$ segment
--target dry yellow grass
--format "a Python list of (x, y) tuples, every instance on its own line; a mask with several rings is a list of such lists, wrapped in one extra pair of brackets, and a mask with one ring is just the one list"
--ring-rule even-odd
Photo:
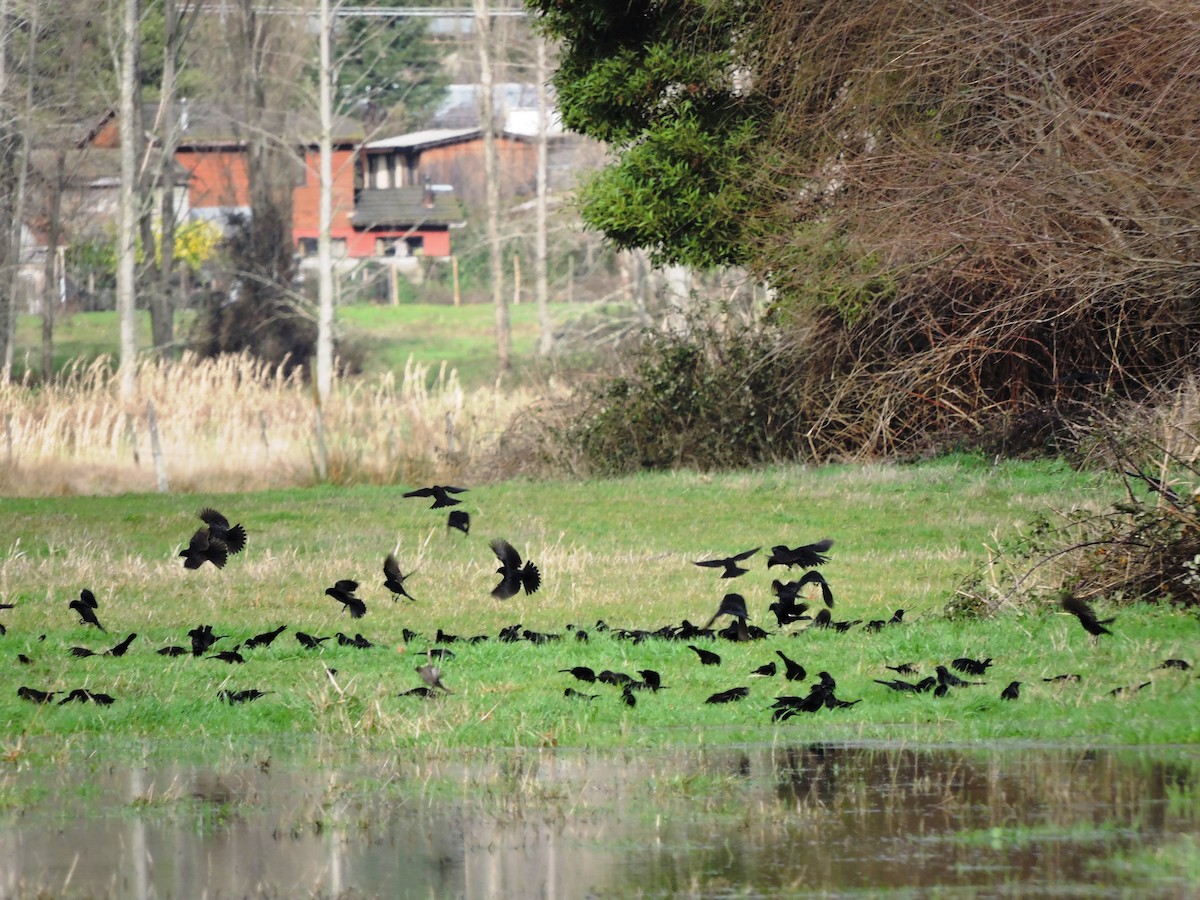
[(22, 383), (0, 384), (3, 432), (0, 436), (0, 492), (14, 497), (154, 491), (158, 483), (150, 420), (153, 409), (164, 475), (171, 491), (236, 491), (298, 486), (324, 480), (341, 483), (406, 481), (460, 473), (489, 449), (516, 410), (530, 400), (523, 392), (463, 391), (454, 371), (443, 367), (435, 373), (410, 361), (401, 378), (391, 373), (371, 380), (336, 381), (329, 400), (319, 411), (310, 384), (243, 355), (206, 360), (188, 356), (177, 362), (148, 360), (139, 364), (137, 397), (125, 403), (110, 359), (68, 369), (55, 384), (39, 386)]

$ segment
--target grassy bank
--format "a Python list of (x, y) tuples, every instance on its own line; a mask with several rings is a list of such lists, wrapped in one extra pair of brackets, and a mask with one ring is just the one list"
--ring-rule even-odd
[[(474, 521), (469, 536), (445, 529), (445, 511), (402, 496), (405, 486), (308, 489), (237, 495), (133, 496), (1, 501), (6, 529), (0, 591), (15, 608), (0, 613), (6, 687), (0, 693), (8, 753), (76, 746), (98, 736), (255, 740), (314, 733), (336, 746), (448, 748), (723, 744), (742, 741), (805, 740), (1195, 742), (1200, 709), (1193, 673), (1155, 669), (1167, 657), (1194, 658), (1195, 618), (1169, 609), (1121, 608), (1111, 636), (1095, 642), (1055, 608), (1012, 608), (990, 621), (948, 621), (940, 614), (961, 575), (983, 563), (992, 547), (1048, 507), (1109, 503), (1119, 487), (1051, 462), (989, 464), (966, 456), (913, 467), (784, 468), (712, 476), (681, 473), (577, 484), (512, 482), (473, 489), (461, 496)], [(766, 567), (766, 550), (749, 559), (750, 573), (730, 582), (692, 562), (762, 545), (806, 543), (827, 536), (836, 541), (824, 573), (835, 594), (834, 619), (869, 621), (906, 609), (905, 623), (879, 632), (777, 629), (768, 608), (771, 578), (799, 576)], [(616, 630), (705, 621), (730, 589), (745, 595), (752, 621), (775, 633), (744, 645), (706, 638), (692, 642), (721, 654), (722, 665), (702, 668), (687, 642), (619, 637)], [(176, 555), (200, 522), (193, 514), (208, 503), (247, 526), (250, 545), (224, 568), (185, 571)], [(895, 676), (883, 667), (911, 661), (924, 673), (961, 655), (995, 659), (984, 685), (952, 690), (947, 697), (898, 695), (873, 681)], [(487, 541), (503, 536), (542, 569), (542, 590), (501, 603), (489, 597), (497, 564)], [(243, 649), (245, 664), (156, 654), (163, 645), (189, 646), (188, 630), (205, 622), (225, 636), (210, 655), (282, 624), (288, 628), (269, 648)], [(837, 696), (862, 703), (774, 724), (768, 707), (777, 694), (803, 694), (821, 669), (837, 677)], [(453, 693), (432, 702), (397, 694), (422, 684), (415, 672), (439, 630), (462, 637), (488, 635), (483, 643), (452, 643), (442, 678)], [(623, 671), (658, 670), (665, 690), (640, 692), (632, 709), (611, 686), (583, 684), (558, 670), (579, 665)], [(18, 685), (63, 691), (81, 687), (113, 694), (114, 705), (35, 705), (16, 698)], [(323, 589), (344, 578), (359, 579), (368, 615), (352, 621)], [(416, 601), (393, 603), (382, 586), (382, 556), (395, 549)], [(809, 669), (805, 684), (749, 675), (779, 649)], [(95, 592), (106, 634), (81, 626), (67, 605), (85, 586)], [(363, 651), (327, 640), (317, 652), (299, 646), (296, 630), (320, 636), (360, 632), (377, 646)], [(499, 629), (519, 623), (521, 630), (565, 635), (547, 644), (499, 642)], [(216, 700), (218, 689), (273, 691), (259, 701), (231, 707)], [(135, 631), (138, 636), (125, 656), (72, 657), (74, 645), (102, 652)], [(749, 686), (749, 698), (724, 706), (703, 702), (716, 691)], [(1012, 679), (1026, 683), (1018, 702), (1001, 702), (999, 692)], [(567, 686), (597, 695), (596, 700), (566, 700)], [(1110, 689), (1148, 682), (1149, 688), (1113, 697)], [(1079, 673), (1080, 682), (1049, 684), (1042, 678)], [(589, 632), (586, 644), (573, 639), (575, 627)]]

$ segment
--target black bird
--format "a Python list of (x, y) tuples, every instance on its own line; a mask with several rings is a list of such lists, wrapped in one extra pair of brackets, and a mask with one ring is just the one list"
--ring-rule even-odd
[(103, 654), (115, 657), (122, 657), (127, 651), (133, 641), (137, 637), (137, 633), (131, 633), (123, 640), (113, 647)]
[(184, 568), (192, 570), (200, 568), (205, 562), (209, 562), (219, 569), (223, 568), (226, 564), (229, 553), (228, 546), (212, 535), (211, 530), (205, 526), (196, 531), (190, 540), (187, 548), (181, 550), (178, 556), (184, 558)]
[(822, 575), (817, 570), (810, 570), (792, 584), (796, 584), (798, 589), (803, 587), (808, 584), (819, 584), (822, 595), (822, 599), (826, 606), (830, 608), (834, 607), (834, 598), (830, 587)]
[(26, 665), (32, 664), (32, 659), (26, 655), (22, 653), (18, 653), (17, 655), (18, 663)]
[(1006, 700), (1015, 700), (1019, 698), (1019, 690), (1022, 682), (1018, 681), (1012, 681), (1001, 693), (1001, 699)]
[[(404, 586), (404, 581), (414, 573), (407, 575), (402, 574), (399, 564), (394, 555), (389, 552), (383, 563), (383, 571), (385, 575), (384, 586), (395, 595), (406, 597), (412, 601), (416, 601), (407, 591)], [(394, 602), (397, 597), (392, 597)]]
[(1103, 634), (1113, 634), (1104, 625), (1114, 620), (1113, 619), (1099, 620), (1088, 603), (1072, 594), (1067, 594), (1061, 599), (1060, 603), (1063, 609), (1077, 618), (1080, 624), (1093, 638)]
[(156, 651), (157, 654), (169, 657), (175, 657), (185, 655), (189, 652), (187, 649), (182, 646), (165, 646)]
[(889, 625), (894, 625), (903, 624), (903, 621), (905, 613), (905, 609), (901, 608), (897, 608), (887, 623)]
[(451, 510), (448, 514), (447, 528), (460, 530), (464, 535), (469, 534), (470, 522), (470, 516), (465, 510)]
[(728, 615), (744, 623), (748, 616), (744, 597), (736, 593), (726, 593), (723, 598), (717, 610), (702, 628), (707, 629), (711, 627), (717, 618), (723, 615)]
[(230, 690), (224, 689), (217, 692), (218, 699), (233, 705), (257, 700), (273, 692), (256, 689)]
[(206, 657), (209, 659), (216, 659), (231, 664), (240, 664), (246, 661), (239, 652), (241, 645), (239, 644), (231, 650), (220, 651), (216, 654)]
[(74, 646), (69, 649), (69, 652), (72, 657), (79, 658), (87, 658), (98, 655), (95, 652), (87, 648), (79, 646)]
[(629, 707), (636, 707), (637, 701), (632, 688), (632, 680), (629, 682), (622, 685), (622, 702)]
[(953, 674), (944, 666), (939, 665), (935, 667), (937, 674), (939, 686), (956, 687), (961, 687), (984, 684), (986, 682), (969, 682), (959, 678)]
[(721, 658), (717, 653), (692, 645), (688, 645), (689, 649), (693, 650), (697, 655), (702, 665), (708, 666), (713, 665), (717, 666), (721, 665)]
[(739, 562), (746, 560), (758, 552), (761, 547), (757, 547), (728, 557), (697, 561), (693, 564), (703, 567), (724, 568), (721, 578), (730, 578), (737, 577), (749, 571), (749, 569), (738, 566)]
[(981, 660), (965, 657), (953, 659), (951, 665), (954, 669), (965, 674), (976, 676), (981, 676), (985, 674), (987, 669), (992, 665), (992, 658)]
[(708, 697), (705, 702), (707, 704), (720, 704), (740, 701), (749, 695), (749, 687), (736, 687), (715, 693)]
[(571, 668), (558, 670), (563, 673), (568, 673), (572, 675), (577, 679), (586, 683), (594, 683), (596, 680), (596, 674), (592, 668), (585, 666), (576, 666)]
[(460, 504), (461, 501), (448, 495), (465, 492), (467, 488), (439, 485), (415, 489), (401, 495), (406, 498), (423, 497), (432, 497), (434, 501), (430, 508), (435, 509)]
[(191, 639), (193, 656), (197, 657), (201, 656), (218, 641), (229, 635), (213, 635), (212, 626), (206, 624), (192, 629), (187, 633)]
[(758, 667), (751, 672), (751, 676), (772, 677), (776, 675), (777, 669), (777, 665), (773, 662), (771, 662)]
[(57, 702), (59, 706), (71, 702), (91, 702), (99, 705), (106, 706), (111, 705), (115, 702), (115, 698), (105, 693), (89, 691), (85, 689), (79, 688), (69, 692), (68, 696)]
[(303, 632), (297, 631), (295, 635), (299, 643), (306, 649), (319, 649), (321, 644), (325, 641), (329, 640), (333, 636), (316, 637)]
[(914, 664), (910, 663), (904, 663), (896, 666), (885, 665), (886, 668), (895, 672), (898, 674), (909, 675), (914, 675), (918, 674), (918, 670)]
[(889, 681), (887, 680), (873, 679), (878, 683), (898, 692), (922, 693), (932, 688), (937, 684), (937, 680), (932, 675), (917, 683), (912, 683), (898, 679)]
[(797, 566), (809, 568), (821, 565), (828, 561), (826, 554), (833, 545), (832, 539), (824, 539), (815, 543), (790, 549), (783, 545), (777, 545), (772, 547), (767, 566), (769, 568), (775, 565), (783, 565), (788, 567)]
[(1151, 685), (1152, 682), (1148, 681), (1135, 685), (1118, 687), (1108, 692), (1109, 696), (1120, 696), (1128, 693), (1130, 694), (1135, 693)]
[(1081, 676), (1077, 674), (1062, 674), (1055, 676), (1042, 678), (1043, 682), (1053, 683), (1056, 682), (1078, 682), (1081, 680)]
[(419, 638), (423, 637), (421, 634), (405, 627), (402, 631), (402, 636), (405, 643), (410, 643)]
[(360, 633), (356, 633), (354, 637), (350, 637), (339, 631), (335, 635), (340, 646), (350, 646), (359, 649), (369, 649), (376, 646), (367, 639)]
[(30, 702), (39, 703), (48, 703), (52, 701), (56, 691), (43, 691), (25, 686), (22, 686), (17, 689), (17, 694), (19, 698)]
[[(806, 615), (810, 605), (805, 602), (797, 602), (793, 594), (791, 599), (785, 599), (781, 597), (767, 607), (775, 615), (778, 626), (783, 627), (798, 621), (810, 620), (812, 616)], [(772, 586), (781, 585), (779, 581), (775, 581)]]
[(427, 686), (419, 686), (397, 694), (401, 697), (410, 696), (415, 696), (427, 699), (432, 699), (441, 695), (438, 692)]
[(430, 661), (424, 665), (415, 667), (417, 672), (425, 683), (432, 689), (439, 689), (448, 694), (454, 693), (441, 682), (441, 669)]
[(102, 631), (106, 631), (97, 618), (95, 611), (98, 605), (94, 595), (89, 589), (85, 588), (81, 590), (79, 599), (71, 601), (68, 606), (78, 614), (82, 624), (89, 624), (98, 628)]
[(343, 604), (345, 611), (349, 613), (352, 618), (357, 619), (363, 617), (367, 611), (365, 602), (352, 593), (358, 588), (358, 582), (350, 579), (343, 579), (337, 581), (333, 586), (326, 589), (324, 593)]
[(862, 620), (844, 621), (833, 621), (829, 609), (823, 609), (814, 617), (811, 627), (816, 628), (832, 628), (840, 633), (844, 633), (855, 625), (860, 623)]
[(1169, 658), (1156, 668), (1163, 669), (1177, 669), (1183, 671), (1189, 670), (1193, 667), (1185, 660), (1176, 658)]
[(230, 554), (240, 553), (246, 546), (247, 537), (245, 529), (241, 524), (231, 525), (226, 517), (214, 509), (210, 508), (204, 508), (198, 513), (199, 517), (208, 527), (210, 536), (224, 545)]
[(592, 700), (597, 699), (598, 695), (583, 693), (573, 688), (569, 687), (564, 689), (563, 696), (566, 698), (573, 699)]
[(497, 538), (490, 541), (489, 545), (502, 565), (495, 571), (503, 577), (491, 592), (492, 596), (499, 600), (506, 600), (519, 593), (522, 587), (527, 595), (539, 590), (541, 582), (539, 570), (530, 560), (522, 565), (522, 559), (517, 550), (505, 540)]
[(596, 675), (596, 681), (614, 686), (627, 684), (633, 681), (632, 677), (625, 673), (608, 670), (604, 670)]
[(441, 647), (428, 649), (426, 652), (429, 658), (444, 660), (453, 658), (455, 655), (453, 651), (448, 648), (442, 648)]
[(649, 669), (639, 670), (638, 674), (642, 676), (642, 681), (640, 684), (634, 683), (632, 686), (642, 689), (647, 689), (653, 692), (656, 692), (661, 689), (661, 674), (655, 670)]
[(268, 646), (286, 629), (287, 625), (282, 625), (275, 629), (259, 634), (246, 640), (244, 646), (249, 649)]
[(792, 681), (803, 681), (807, 676), (805, 668), (801, 665), (788, 658), (782, 651), (776, 650), (776, 655), (780, 657), (785, 667), (784, 675), (787, 680)]

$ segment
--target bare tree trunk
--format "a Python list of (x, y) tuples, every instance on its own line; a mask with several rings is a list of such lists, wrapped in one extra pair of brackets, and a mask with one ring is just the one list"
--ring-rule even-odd
[(61, 215), (62, 199), (66, 184), (66, 151), (60, 148), (56, 153), (55, 168), (51, 187), (47, 244), (42, 297), (41, 362), (42, 377), (49, 382), (54, 373), (53, 356), (53, 333), (58, 301), (58, 252), (61, 230)]
[(121, 49), (119, 126), (120, 134), (120, 208), (117, 277), (117, 306), (119, 321), (119, 359), (120, 393), (125, 400), (131, 399), (136, 391), (136, 275), (135, 238), (138, 227), (137, 190), (138, 135), (136, 130), (137, 116), (135, 102), (138, 77), (139, 25), (139, 0), (124, 0)]
[(9, 100), (9, 40), (11, 25), (9, 0), (0, 0), (0, 380), (10, 380), (14, 351), (15, 326), (17, 314), (17, 290), (19, 283), (20, 239), (21, 229), (18, 196), (18, 154), (20, 145), (14, 124), (16, 120), (15, 107)]
[(503, 375), (511, 367), (511, 332), (507, 302), (503, 290), (503, 264), (499, 225), (499, 189), (496, 138), (494, 127), (493, 77), (490, 41), (491, 37), (491, 21), (488, 10), (488, 0), (474, 0), (474, 15), (477, 49), (480, 68), (480, 114), (484, 151), (485, 209), (493, 303), (495, 307), (495, 320), (499, 374)]
[(332, 245), (332, 119), (333, 115), (332, 84), (334, 77), (332, 55), (332, 21), (328, 0), (320, 0), (319, 43), (319, 104), (320, 130), (318, 142), (320, 191), (319, 198), (318, 272), (318, 311), (316, 349), (316, 383), (318, 402), (324, 405), (332, 388), (333, 356), (334, 296)]
[(548, 302), (547, 225), (548, 179), (548, 116), (546, 86), (547, 77), (546, 42), (544, 38), (537, 37), (536, 75), (538, 112), (535, 250), (534, 258), (535, 270), (535, 293), (540, 329), (538, 348), (539, 355), (547, 356), (552, 352), (554, 343), (553, 323), (550, 316)]

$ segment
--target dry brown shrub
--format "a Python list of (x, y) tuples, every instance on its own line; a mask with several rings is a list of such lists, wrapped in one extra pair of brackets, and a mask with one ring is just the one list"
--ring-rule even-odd
[[(153, 407), (164, 468), (170, 489), (177, 491), (237, 491), (304, 485), (320, 480), (317, 407), (311, 387), (300, 377), (242, 355), (203, 360), (190, 356), (179, 362), (145, 361), (138, 366), (138, 396), (128, 403), (121, 401), (115, 372), (108, 359), (69, 368), (54, 385), (0, 384), (0, 408), (5, 410), (0, 448), (0, 492), (10, 495), (106, 494), (156, 489), (156, 474), (148, 412)], [(522, 392), (463, 391), (452, 369), (433, 372), (410, 361), (401, 377), (390, 374), (374, 380), (338, 381), (321, 413), (325, 451), (325, 480), (335, 483), (403, 483), (464, 475), (487, 452), (512, 415), (528, 400)]]
[(1021, 428), (1030, 410), (1049, 410), (1050, 418), (1094, 391), (1132, 398), (1177, 381), (1194, 366), (1200, 319), (1200, 14), (1186, 0), (998, 0), (984, 3), (859, 0), (839, 4), (786, 0), (770, 7), (754, 72), (755, 88), (773, 96), (779, 114), (759, 189), (773, 199), (756, 228), (764, 252), (756, 266), (791, 299), (779, 311), (803, 323), (809, 364), (798, 385), (814, 415), (809, 434), (816, 454), (910, 452), (932, 434), (979, 434), (1006, 420)]

